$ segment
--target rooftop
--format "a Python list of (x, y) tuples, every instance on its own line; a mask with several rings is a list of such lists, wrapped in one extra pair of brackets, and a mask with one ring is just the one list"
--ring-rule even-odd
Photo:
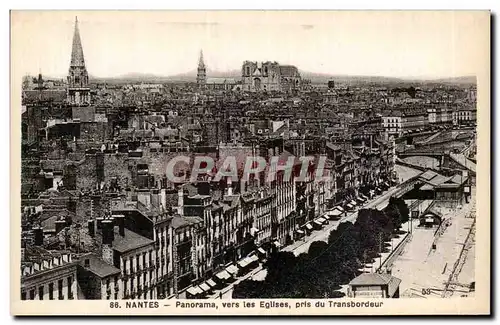
[(119, 251), (117, 252), (123, 253), (142, 247), (149, 245), (154, 243), (154, 241), (140, 235), (136, 233), (125, 228), (125, 237), (120, 236), (118, 231), (118, 227), (114, 227), (115, 234), (114, 239), (112, 245), (114, 250)]
[(121, 273), (121, 270), (107, 263), (97, 256), (93, 254), (85, 256), (81, 259), (80, 263), (81, 267), (85, 265), (85, 260), (89, 259), (89, 267), (85, 268), (99, 277), (102, 278)]

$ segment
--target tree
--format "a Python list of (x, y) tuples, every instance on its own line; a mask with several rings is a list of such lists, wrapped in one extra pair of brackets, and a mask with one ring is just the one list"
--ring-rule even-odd
[(396, 203), (395, 198), (391, 197), (388, 206), (383, 210), (386, 214), (392, 221), (393, 226), (393, 230), (398, 230), (401, 226), (402, 223), (401, 216), (400, 212)]

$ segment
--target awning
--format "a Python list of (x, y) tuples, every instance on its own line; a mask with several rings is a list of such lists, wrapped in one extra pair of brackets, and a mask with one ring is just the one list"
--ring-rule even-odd
[(206, 282), (209, 286), (213, 288), (216, 287), (216, 283), (211, 279), (207, 280)]
[(434, 222), (434, 218), (426, 218), (425, 221), (426, 223), (430, 223)]
[(327, 220), (325, 218), (321, 217), (320, 216), (317, 220), (322, 223), (323, 223)]
[(300, 234), (304, 234), (304, 231), (303, 231), (299, 229), (300, 230), (296, 230), (297, 233)]
[(390, 185), (386, 182), (383, 183), (388, 187), (390, 187)]
[(353, 208), (354, 206), (353, 205), (349, 203), (350, 204), (347, 204), (348, 209), (349, 208)]
[(238, 269), (235, 265), (231, 265), (226, 268), (226, 271), (233, 275), (236, 275), (238, 273)]
[(246, 259), (242, 259), (244, 260), (240, 260), (237, 264), (239, 264), (237, 265), (243, 268), (247, 266), (248, 264), (247, 260)]
[(248, 256), (244, 259), (248, 265), (252, 263), (253, 261), (251, 257), (249, 256)]
[(225, 270), (223, 271), (222, 271), (217, 274), (216, 275), (217, 278), (221, 280), (229, 279), (232, 276)]
[(211, 289), (209, 285), (205, 282), (203, 283), (199, 286), (199, 287), (206, 292), (210, 291)]
[(310, 230), (314, 229), (313, 228), (311, 224), (309, 222), (307, 225), (306, 223), (306, 228)]
[(186, 291), (190, 294), (194, 296), (203, 292), (198, 286), (192, 286), (194, 287), (189, 287)]
[(249, 258), (251, 262), (255, 262), (259, 260), (258, 256), (256, 255), (251, 255)]
[(333, 210), (328, 212), (329, 215), (335, 216), (339, 216), (344, 212), (339, 210), (340, 209), (335, 209)]
[(339, 211), (344, 212), (344, 210), (341, 206), (337, 206), (333, 209), (338, 209)]
[(355, 200), (352, 200), (350, 201), (351, 205), (356, 206), (357, 204)]
[(319, 221), (317, 220), (316, 220), (314, 220), (314, 223), (320, 226), (323, 224)]
[(275, 241), (274, 244), (277, 248), (281, 247), (281, 244), (277, 241)]
[(377, 191), (381, 191), (381, 190), (378, 186), (376, 189)]
[(266, 254), (265, 250), (262, 248), (258, 248), (258, 252), (262, 254)]

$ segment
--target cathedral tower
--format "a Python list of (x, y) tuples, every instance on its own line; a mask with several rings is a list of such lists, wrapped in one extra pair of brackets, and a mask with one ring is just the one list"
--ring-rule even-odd
[(206, 69), (203, 58), (203, 53), (201, 49), (199, 60), (197, 72), (197, 82), (198, 86), (204, 86), (206, 83)]
[(83, 50), (80, 37), (77, 17), (75, 20), (75, 26), (72, 47), (71, 60), (67, 80), (68, 84), (67, 93), (67, 100), (72, 105), (86, 105), (90, 104), (90, 92), (88, 74), (85, 65)]

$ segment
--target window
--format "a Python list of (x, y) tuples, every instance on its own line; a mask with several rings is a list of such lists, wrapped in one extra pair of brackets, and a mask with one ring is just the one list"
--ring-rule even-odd
[(49, 300), (53, 300), (54, 299), (53, 294), (54, 289), (54, 285), (55, 284), (51, 283), (49, 285)]
[(39, 300), (43, 300), (44, 293), (44, 289), (43, 285), (41, 286), (39, 286), (38, 291), (39, 296)]
[(72, 285), (73, 281), (72, 276), (69, 276), (67, 279), (67, 285), (68, 299), (72, 299)]
[(58, 298), (59, 300), (63, 300), (64, 299), (63, 294), (63, 280), (61, 279), (59, 280), (58, 281)]

